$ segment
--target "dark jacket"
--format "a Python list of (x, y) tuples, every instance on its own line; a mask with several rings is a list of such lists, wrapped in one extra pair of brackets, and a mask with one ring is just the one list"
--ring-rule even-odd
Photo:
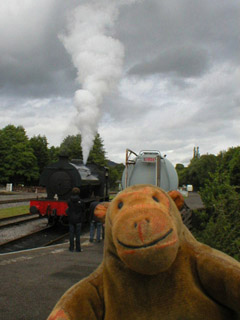
[(67, 213), (70, 225), (71, 224), (75, 224), (79, 223), (84, 222), (85, 216), (85, 206), (84, 202), (80, 199), (79, 195), (72, 195), (68, 201), (68, 208)]
[(90, 208), (90, 223), (91, 221), (98, 222), (99, 222), (98, 218), (94, 215), (94, 211), (96, 207), (100, 202), (96, 201), (95, 201), (91, 203)]

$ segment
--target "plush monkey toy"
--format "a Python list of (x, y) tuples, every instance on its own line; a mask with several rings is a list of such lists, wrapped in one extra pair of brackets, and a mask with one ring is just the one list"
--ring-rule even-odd
[[(182, 196), (175, 191), (168, 194), (159, 188), (149, 185), (137, 185), (128, 188), (118, 194), (110, 204), (107, 212), (105, 224), (105, 238), (103, 262), (95, 272), (75, 285), (66, 292), (57, 304), (47, 320), (94, 320), (98, 319), (115, 320), (227, 320), (240, 319), (240, 263), (228, 256), (203, 244), (197, 242), (182, 222), (178, 207), (182, 206)], [(97, 212), (103, 217), (106, 210), (103, 205)]]

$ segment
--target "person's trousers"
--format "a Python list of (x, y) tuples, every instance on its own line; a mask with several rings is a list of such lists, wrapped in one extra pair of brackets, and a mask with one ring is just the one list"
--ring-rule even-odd
[(73, 251), (74, 249), (74, 237), (76, 237), (76, 251), (80, 251), (81, 249), (80, 239), (81, 231), (81, 223), (76, 223), (78, 224), (69, 224), (69, 235), (70, 245), (69, 250)]
[(97, 241), (100, 241), (101, 235), (102, 224), (103, 223), (99, 222), (92, 221), (90, 225), (90, 241), (92, 242), (94, 238), (95, 233), (95, 229), (97, 229), (97, 233), (96, 238)]

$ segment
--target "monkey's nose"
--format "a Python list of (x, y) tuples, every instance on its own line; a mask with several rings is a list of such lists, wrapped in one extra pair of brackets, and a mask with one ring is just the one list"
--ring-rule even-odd
[(149, 224), (150, 223), (150, 219), (148, 218), (146, 218), (139, 221), (137, 221), (134, 223), (134, 227), (137, 228), (139, 225), (144, 224)]
[(136, 221), (134, 222), (134, 226), (138, 233), (138, 235), (141, 241), (144, 242), (145, 238), (146, 239), (148, 235), (149, 226), (150, 224), (150, 220), (149, 218), (145, 218), (139, 221)]

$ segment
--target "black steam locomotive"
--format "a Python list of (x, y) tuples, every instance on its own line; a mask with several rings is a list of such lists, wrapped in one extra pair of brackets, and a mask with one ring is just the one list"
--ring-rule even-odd
[(92, 201), (109, 201), (108, 176), (108, 168), (102, 167), (92, 163), (85, 166), (82, 161), (77, 159), (69, 161), (67, 157), (61, 156), (58, 162), (49, 165), (45, 167), (40, 177), (39, 185), (46, 188), (47, 198), (45, 199), (34, 200), (30, 201), (30, 211), (33, 215), (37, 213), (41, 216), (48, 218), (49, 223), (52, 224), (59, 221), (63, 224), (67, 224), (67, 217), (66, 213), (67, 205), (67, 201), (70, 196), (73, 187), (77, 187), (80, 188), (80, 197), (85, 202), (86, 212), (86, 220), (88, 220), (88, 209)]

